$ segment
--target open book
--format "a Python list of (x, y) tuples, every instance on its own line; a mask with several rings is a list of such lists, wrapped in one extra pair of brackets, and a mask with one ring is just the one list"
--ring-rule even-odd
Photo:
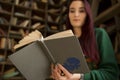
[(20, 40), (18, 44), (14, 46), (14, 49), (16, 49), (28, 44), (35, 41), (39, 40), (40, 41), (53, 39), (62, 38), (72, 36), (74, 36), (73, 32), (70, 30), (63, 31), (49, 36), (44, 38), (43, 37), (41, 33), (42, 32), (40, 32), (37, 30), (36, 30), (32, 32), (27, 36), (25, 37), (21, 40)]
[[(76, 36), (74, 36), (73, 32), (71, 30), (67, 30), (49, 36), (45, 38), (44, 39), (42, 35), (39, 31), (35, 31), (31, 33), (28, 36), (24, 37), (21, 41), (20, 39), (19, 43), (13, 48), (16, 49), (21, 47), (22, 48), (17, 51), (11, 55), (10, 54), (9, 58), (12, 62), (25, 77), (28, 80), (44, 80), (49, 77), (51, 73), (50, 69), (50, 65), (51, 63), (55, 63), (57, 62), (63, 65), (66, 69), (72, 73), (85, 73), (89, 72), (89, 68), (88, 67), (82, 51), (79, 41)], [(22, 46), (25, 46), (23, 47)]]

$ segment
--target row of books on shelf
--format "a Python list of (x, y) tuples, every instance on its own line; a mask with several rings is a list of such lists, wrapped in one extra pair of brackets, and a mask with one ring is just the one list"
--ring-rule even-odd
[[(55, 9), (57, 8), (51, 8), (53, 9), (49, 9), (48, 12), (53, 13), (57, 13), (61, 12), (61, 9), (59, 8)], [(6, 10), (6, 9), (1, 6), (3, 5), (0, 5), (0, 12), (5, 13), (11, 14), (9, 13), (12, 13)], [(40, 9), (36, 6), (36, 7), (31, 8), (37, 10), (38, 10)], [(66, 9), (66, 7), (64, 7), (62, 11), (65, 11)], [(44, 7), (43, 11), (45, 9)], [(21, 6), (23, 7), (22, 4)], [(42, 10), (41, 8), (40, 10)], [(37, 3), (36, 4), (37, 6)], [(15, 7), (15, 9), (16, 9), (16, 8)]]
[[(16, 5), (23, 6), (27, 8), (38, 9), (39, 9), (41, 8), (37, 6), (41, 4), (36, 3), (38, 2), (32, 1), (24, 1), (20, 3), (18, 2), (15, 3)], [(19, 1), (20, 0), (18, 0), (18, 1)], [(44, 6), (45, 6), (45, 5), (44, 4)]]
[[(43, 20), (43, 17), (46, 17), (41, 15), (42, 14), (35, 14), (33, 10), (32, 15), (31, 12), (28, 10), (26, 10), (21, 12), (15, 11), (13, 15), (14, 16), (19, 17), (23, 18), (21, 17), (26, 18), (33, 17), (34, 19), (34, 15), (37, 19)], [(0, 10), (0, 14), (4, 14), (5, 12)], [(9, 13), (8, 16), (11, 16), (9, 14), (11, 13)], [(5, 18), (7, 16), (5, 15), (4, 15)], [(41, 13), (40, 11), (39, 13)], [(31, 15), (33, 16), (30, 16)], [(2, 16), (2, 17), (3, 17), (3, 16)]]
[[(51, 22), (59, 23), (60, 19), (61, 21), (61, 16), (59, 15), (48, 15), (47, 18), (48, 21)], [(34, 15), (30, 18), (32, 19), (41, 20), (39, 21), (44, 21), (45, 20), (43, 16), (42, 17), (37, 15)], [(15, 21), (17, 19), (17, 16), (22, 16), (20, 17), (24, 16), (22, 17), (28, 17), (21, 13), (15, 13), (15, 15), (16, 17), (13, 17), (13, 19), (16, 18)]]
[[(65, 12), (67, 8), (64, 6), (63, 6), (62, 10), (60, 6), (60, 8), (54, 8), (48, 9), (48, 12), (53, 14), (57, 14), (55, 13), (59, 14), (61, 12)], [(10, 12), (4, 8), (3, 9), (2, 5), (0, 5), (0, 12), (10, 14), (11, 12), (10, 10)], [(28, 11), (24, 12), (24, 14), (22, 13), (20, 14), (20, 12), (16, 12), (15, 14), (19, 14), (22, 15), (27, 16), (31, 14), (29, 13), (31, 12)], [(33, 8), (31, 9), (39, 10), (39, 8), (37, 7)], [(42, 9), (40, 10), (44, 11), (45, 7), (44, 9)], [(22, 4), (21, 6), (23, 7)], [(15, 10), (16, 10), (16, 9), (15, 8)]]
[(13, 67), (9, 69), (2, 74), (1, 78), (4, 80), (5, 79), (9, 79), (13, 77), (15, 77), (21, 74), (20, 73), (18, 70), (17, 71), (15, 67)]
[[(13, 26), (17, 25), (21, 27), (26, 28), (29, 26), (30, 20), (26, 20), (22, 21), (24, 20), (18, 21), (18, 18), (14, 17), (13, 19), (12, 17), (11, 24), (11, 25), (15, 25)], [(39, 22), (35, 22), (37, 23), (33, 23), (30, 27), (32, 29), (38, 29), (39, 30), (45, 27), (45, 26), (46, 25)], [(54, 26), (50, 26), (51, 29), (54, 30), (58, 30), (58, 27), (53, 25)], [(0, 34), (3, 35), (4, 34), (4, 30), (0, 29)], [(24, 32), (21, 28), (21, 30), (19, 30), (22, 34), (23, 36)], [(0, 23), (1, 24), (7, 24), (5, 23)], [(49, 19), (50, 20), (51, 20), (50, 16)], [(58, 20), (58, 19), (57, 18), (57, 20)]]
[[(17, 17), (13, 17), (11, 21), (11, 24), (14, 25), (18, 25), (22, 27), (28, 27), (30, 22), (30, 20), (21, 20), (23, 19), (20, 20), (19, 18), (19, 21)], [(33, 29), (40, 29), (44, 27), (44, 25), (39, 22), (34, 23), (31, 27)], [(0, 17), (0, 24), (9, 24), (9, 23), (4, 17)], [(0, 28), (0, 32), (3, 33), (3, 32)]]
[(27, 35), (29, 32), (28, 30), (20, 29), (16, 30), (10, 30), (9, 33), (9, 37), (15, 39), (20, 39)]
[[(14, 19), (16, 20), (17, 18), (18, 17), (22, 17), (20, 18), (24, 17), (22, 18), (28, 18), (28, 20), (30, 16), (30, 12), (28, 11), (26, 11), (24, 15), (24, 13), (16, 12), (15, 11), (14, 16), (12, 20)], [(49, 22), (54, 22), (59, 23), (59, 21), (61, 17), (58, 13), (58, 15), (53, 15), (55, 14), (51, 15), (47, 15), (49, 16), (47, 18)], [(44, 21), (44, 19), (45, 15), (44, 17), (41, 15), (37, 16), (39, 15), (35, 15), (33, 14), (31, 18), (34, 19), (35, 19), (39, 20)], [(8, 25), (9, 21), (3, 17), (0, 17), (0, 24), (1, 24), (7, 23)], [(50, 10), (54, 12), (53, 13), (58, 11), (56, 10), (57, 11), (54, 10)], [(13, 22), (14, 21), (12, 21), (12, 22)], [(15, 19), (15, 18), (16, 18), (16, 19)]]
[(0, 62), (3, 62), (5, 60), (5, 56), (1, 54), (0, 55)]
[(9, 24), (8, 20), (3, 17), (0, 17), (0, 24)]
[[(31, 7), (37, 7), (37, 2), (48, 3), (51, 5), (56, 5), (56, 1), (52, 0), (47, 0), (35, 1), (31, 1), (25, 0), (21, 2), (20, 0), (16, 0), (15, 3), (17, 5), (23, 5), (21, 6), (25, 5), (27, 8), (29, 5), (29, 8), (31, 4)], [(57, 1), (58, 6), (59, 5), (62, 5), (66, 0), (59, 0), (61, 1)]]
[[(18, 25), (22, 25), (21, 26), (24, 24), (28, 24), (30, 20), (29, 19), (25, 20), (19, 18), (19, 17), (16, 16), (11, 19), (11, 24), (16, 25), (18, 21)], [(61, 17), (59, 16), (54, 17), (56, 16), (52, 16), (48, 15), (47, 20), (48, 18), (48, 22), (50, 22), (59, 23), (59, 22), (61, 19)], [(4, 17), (0, 17), (0, 24), (9, 24), (9, 21)], [(33, 15), (32, 20), (36, 19), (36, 20), (40, 21), (39, 20), (44, 22), (43, 18), (36, 15)], [(15, 13), (15, 15), (24, 16), (23, 14), (19, 13)]]
[[(10, 38), (12, 35), (20, 36), (24, 37), (27, 33), (26, 30), (22, 29), (17, 29), (19, 30), (10, 30), (9, 33)], [(4, 29), (0, 28), (0, 39), (3, 37), (7, 37), (6, 36), (8, 33), (5, 32), (9, 32)]]
[[(44, 3), (39, 4), (37, 2), (34, 1), (32, 2), (32, 1), (24, 1), (18, 5), (22, 6), (22, 7), (27, 7), (30, 8), (30, 5), (31, 5), (32, 9), (35, 9), (35, 10), (43, 10), (44, 12), (45, 8), (41, 8), (41, 9), (38, 7), (38, 4), (39, 6), (43, 7), (43, 5), (40, 5)], [(64, 6), (63, 9), (61, 10), (61, 7), (56, 9), (56, 8), (54, 8), (52, 7), (53, 8), (48, 10), (48, 12), (50, 12), (50, 13), (58, 13), (61, 12), (61, 11), (64, 12), (66, 10), (66, 7)], [(11, 11), (10, 10), (8, 11), (7, 7), (6, 9), (2, 7), (2, 4), (0, 5), (0, 12), (7, 13), (10, 14), (12, 12), (12, 7), (11, 7)], [(50, 3), (55, 4), (55, 3), (53, 3), (53, 1), (52, 0), (50, 0)], [(16, 4), (18, 4), (18, 2), (19, 0), (18, 1), (16, 0)], [(64, 2), (65, 0), (62, 0), (61, 2)], [(15, 9), (18, 9), (15, 7)], [(29, 12), (26, 12), (26, 13), (29, 13)], [(44, 2), (44, 0), (42, 0)], [(48, 0), (49, 1), (49, 0)], [(30, 4), (31, 3), (31, 4)], [(4, 5), (4, 4), (3, 4)], [(7, 9), (7, 10), (6, 9)]]
[(23, 13), (19, 12), (15, 12), (14, 15), (14, 16), (25, 17), (30, 17), (30, 11), (26, 11)]
[(0, 38), (0, 47), (1, 49), (5, 49), (7, 44), (6, 43), (6, 38)]
[[(0, 0), (1, 1), (8, 3), (12, 3), (19, 4), (30, 0)], [(47, 3), (47, 2), (52, 5), (55, 5), (56, 1), (54, 0), (40, 0), (40, 2)], [(59, 4), (61, 4), (65, 2), (67, 0), (63, 0), (59, 1)], [(38, 2), (38, 0), (36, 0), (34, 1)], [(57, 2), (58, 2), (58, 1), (57, 0)]]
[[(38, 1), (36, 2), (31, 0), (15, 0), (15, 3), (13, 4), (18, 5), (22, 7), (26, 7), (26, 8), (32, 8), (32, 9), (40, 9), (40, 7), (38, 5), (40, 5), (40, 1), (39, 2)], [(6, 1), (6, 0), (0, 0), (1, 3), (13, 3), (9, 0), (9, 1)], [(45, 3), (47, 0), (45, 1), (45, 0), (43, 0), (41, 2), (44, 2)], [(38, 3), (39, 3), (39, 4)], [(43, 3), (42, 3), (43, 4)]]
[[(37, 1), (25, 0), (23, 1), (17, 0), (15, 1), (15, 5), (23, 6), (29, 8), (31, 7), (33, 9), (39, 9), (38, 4), (39, 3), (40, 3), (40, 0), (38, 3), (38, 1), (36, 2)], [(41, 0), (41, 3), (42, 2), (46, 3), (47, 0), (45, 1), (46, 0)], [(42, 3), (42, 4), (43, 4), (44, 3)], [(45, 6), (45, 5), (44, 4), (44, 6)]]
[(13, 47), (17, 42), (13, 39), (1, 38), (0, 39), (0, 49), (6, 49), (4, 48), (12, 49)]
[[(30, 22), (30, 20), (26, 20), (18, 21), (18, 18), (14, 17), (11, 24), (13, 25), (17, 25), (21, 27), (27, 28), (29, 26)], [(30, 27), (32, 29), (39, 29), (39, 30), (45, 27), (45, 25), (39, 22), (35, 22), (37, 23), (33, 23)]]
[[(1, 74), (0, 75), (0, 79), (4, 79), (2, 80), (7, 79), (8, 79), (16, 76), (20, 74), (19, 73), (18, 70), (17, 72), (15, 68), (12, 68), (8, 70)], [(15, 45), (15, 41), (12, 39), (8, 39), (8, 45), (7, 43), (7, 39), (5, 38), (0, 38), (0, 49), (6, 49), (4, 48), (8, 46), (10, 48), (11, 47), (12, 49), (13, 45)], [(0, 67), (1, 67), (0, 71), (1, 69), (0, 74), (2, 70), (2, 66), (1, 68), (2, 65), (1, 64), (5, 62), (6, 60), (7, 62), (5, 54), (1, 52), (0, 53)]]
[[(12, 47), (18, 42), (14, 40), (16, 39), (19, 40), (20, 39), (27, 35), (29, 33), (28, 30), (20, 29), (18, 30), (10, 30), (9, 33), (9, 38), (6, 37), (0, 37), (0, 49), (5, 49), (5, 48), (10, 49), (14, 48)], [(2, 36), (2, 34), (0, 35)]]

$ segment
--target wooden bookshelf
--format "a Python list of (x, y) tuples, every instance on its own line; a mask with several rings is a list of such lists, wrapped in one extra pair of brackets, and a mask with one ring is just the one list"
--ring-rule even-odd
[[(62, 8), (63, 4), (61, 4), (66, 2), (64, 0), (60, 1), (52, 0), (0, 0), (0, 80), (2, 79), (5, 80), (26, 80), (13, 64), (12, 64), (8, 58), (8, 56), (12, 54), (14, 52), (13, 47), (17, 42), (32, 31), (36, 30), (36, 29), (42, 32), (44, 37), (48, 36), (49, 35), (63, 30), (62, 28), (62, 24), (60, 23), (62, 19), (63, 15), (64, 12), (62, 12), (63, 6)], [(48, 16), (49, 16), (53, 19), (51, 20), (49, 20)], [(51, 4), (51, 1), (55, 2), (53, 3), (55, 4)], [(15, 68), (14, 70), (12, 69)], [(57, 7), (56, 5), (57, 3)]]

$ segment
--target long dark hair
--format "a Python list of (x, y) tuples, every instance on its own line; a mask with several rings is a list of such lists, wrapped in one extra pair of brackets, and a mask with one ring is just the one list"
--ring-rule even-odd
[(95, 36), (94, 31), (95, 33), (94, 29), (93, 20), (91, 11), (89, 3), (85, 0), (69, 0), (68, 4), (67, 5), (67, 10), (68, 8), (67, 13), (68, 13), (66, 23), (67, 29), (72, 29), (73, 31), (73, 28), (71, 24), (70, 23), (68, 15), (69, 17), (69, 8), (72, 2), (75, 1), (83, 1), (84, 5), (85, 3), (85, 8), (87, 15), (85, 23), (82, 28), (82, 34), (80, 38), (79, 39), (81, 46), (83, 50), (83, 53), (88, 57), (89, 57), (94, 61), (96, 62), (94, 63), (98, 63), (99, 61), (99, 55), (97, 45)]

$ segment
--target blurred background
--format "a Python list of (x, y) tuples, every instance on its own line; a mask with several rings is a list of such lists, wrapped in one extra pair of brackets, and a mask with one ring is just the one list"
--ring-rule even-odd
[[(66, 5), (69, 0), (0, 0), (0, 80), (25, 80), (25, 79), (22, 75), (15, 67), (10, 61), (8, 58), (8, 56), (14, 52), (13, 47), (14, 45), (18, 43), (18, 41), (32, 31), (36, 30), (36, 29), (42, 32), (43, 36), (45, 37), (50, 35), (61, 31), (66, 30), (65, 22), (66, 18)], [(94, 22), (96, 27), (104, 28), (107, 32), (109, 35), (112, 42), (118, 64), (119, 66), (120, 62), (120, 0), (88, 0), (91, 6), (92, 11), (93, 15)]]

